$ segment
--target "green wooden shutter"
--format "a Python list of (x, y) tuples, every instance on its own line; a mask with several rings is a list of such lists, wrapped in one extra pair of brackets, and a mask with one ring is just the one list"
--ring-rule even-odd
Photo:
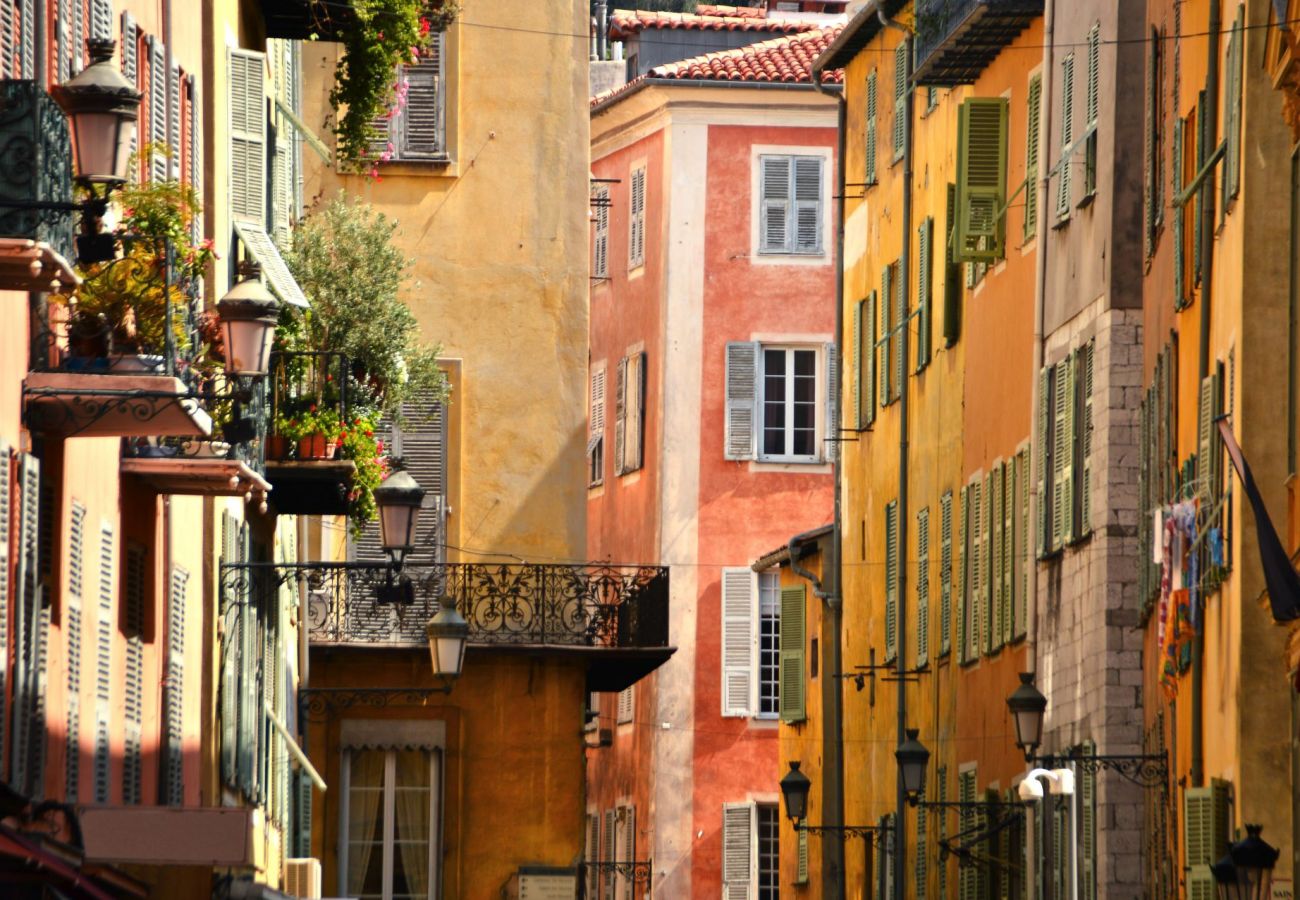
[(895, 49), (894, 74), (893, 162), (901, 160), (904, 154), (905, 130), (907, 107), (906, 103), (908, 70), (908, 40), (904, 39)]
[(797, 855), (796, 872), (794, 883), (798, 885), (806, 885), (809, 880), (809, 849), (808, 832), (800, 829), (797, 833)]
[(1071, 368), (1068, 357), (1052, 369), (1053, 416), (1052, 433), (1053, 450), (1052, 454), (1051, 509), (1049, 552), (1054, 552), (1061, 547), (1066, 537), (1067, 507), (1070, 495), (1068, 477), (1068, 471), (1071, 460), (1071, 445), (1069, 439), (1069, 422), (1072, 406), (1069, 388), (1069, 375)]
[(877, 183), (877, 132), (878, 128), (877, 73), (874, 68), (868, 73), (866, 85), (865, 142), (865, 166), (864, 181), (868, 186)]
[(1008, 102), (1005, 98), (967, 98), (959, 109), (956, 258), (968, 262), (992, 262), (1005, 256), (1005, 223)]
[(1052, 445), (1050, 438), (1052, 389), (1051, 370), (1047, 367), (1042, 367), (1038, 375), (1039, 383), (1034, 442), (1038, 449), (1036, 464), (1036, 484), (1037, 504), (1035, 529), (1036, 533), (1036, 555), (1040, 558), (1051, 551), (1050, 526), (1051, 521), (1050, 508), (1052, 498), (1048, 496)]
[(891, 356), (893, 361), (892, 390), (892, 399), (898, 400), (905, 385), (905, 371), (904, 346), (901, 334), (901, 330), (908, 327), (907, 286), (901, 276), (901, 266), (896, 262), (893, 267), (896, 270), (893, 277), (894, 301), (893, 322), (893, 332), (891, 338)]
[(915, 900), (924, 900), (927, 896), (928, 868), (929, 851), (927, 829), (927, 808), (918, 806), (916, 813), (916, 836), (913, 867), (915, 883), (914, 894)]
[(948, 183), (946, 194), (946, 213), (944, 233), (944, 322), (943, 331), (946, 347), (953, 347), (959, 339), (961, 327), (961, 305), (963, 294), (961, 267), (955, 256), (957, 189), (955, 183)]
[(806, 716), (805, 693), (806, 630), (805, 625), (805, 586), (794, 586), (781, 588), (780, 653), (780, 688), (779, 707), (781, 721), (795, 722), (804, 720)]
[(886, 505), (885, 516), (886, 565), (885, 570), (885, 661), (889, 662), (897, 657), (898, 574), (899, 570), (898, 549), (898, 503), (895, 499)]
[(997, 494), (994, 469), (984, 476), (983, 496), (984, 500), (981, 523), (981, 555), (982, 589), (979, 605), (979, 617), (978, 646), (989, 652), (993, 647), (995, 600), (997, 580), (997, 571), (994, 564), (994, 530), (995, 512), (994, 499)]
[(294, 843), (293, 848), (294, 855), (299, 858), (307, 858), (312, 856), (312, 824), (313, 786), (310, 776), (303, 770), (299, 769), (295, 775)]
[(1070, 54), (1062, 60), (1062, 117), (1061, 140), (1062, 155), (1058, 167), (1058, 188), (1056, 202), (1056, 214), (1060, 219), (1069, 216), (1072, 198), (1071, 183), (1071, 164), (1073, 133), (1074, 56)]
[(1155, 241), (1157, 194), (1156, 140), (1157, 134), (1157, 105), (1161, 99), (1157, 92), (1159, 83), (1158, 71), (1161, 47), (1158, 31), (1153, 24), (1150, 30), (1148, 46), (1145, 97), (1144, 164), (1144, 248), (1147, 259), (1154, 253)]
[(1187, 788), (1184, 795), (1184, 848), (1189, 900), (1212, 900), (1218, 894), (1208, 866), (1223, 857), (1227, 851), (1229, 832), (1229, 783), (1213, 778), (1209, 786)]
[[(959, 866), (959, 900), (983, 900), (979, 891), (979, 866), (975, 865)], [(976, 799), (976, 770), (959, 771), (958, 782), (958, 801), (967, 804), (974, 803)], [(963, 808), (959, 815), (961, 832), (968, 832), (976, 827), (974, 808)]]
[(1033, 458), (1032, 447), (1027, 447), (1018, 454), (1019, 467), (1018, 490), (1019, 521), (1016, 531), (1016, 557), (1020, 566), (1018, 575), (1013, 573), (1018, 591), (1014, 617), (1013, 638), (1025, 637), (1027, 631), (1029, 604), (1035, 600), (1029, 594), (1030, 571), (1034, 563), (1031, 549), (1030, 528), (1030, 495), (1031, 469)]
[[(949, 862), (945, 855), (939, 855), (937, 859), (937, 879), (938, 885), (937, 896), (943, 900), (948, 900), (947, 887)], [(947, 765), (939, 765), (936, 770), (936, 800), (940, 803), (947, 803)], [(946, 823), (946, 815), (943, 811), (939, 813), (941, 827)]]
[(916, 665), (920, 667), (927, 664), (929, 657), (929, 615), (930, 583), (929, 556), (930, 534), (929, 507), (920, 510), (917, 515), (917, 561), (916, 592), (917, 602)]
[(967, 533), (970, 576), (966, 607), (967, 623), (963, 639), (966, 647), (966, 659), (971, 660), (978, 658), (981, 646), (980, 638), (981, 632), (980, 627), (984, 604), (985, 567), (983, 555), (985, 546), (983, 538), (984, 528), (982, 481), (977, 477), (970, 485), (969, 519)]
[(1227, 51), (1224, 110), (1225, 149), (1224, 168), (1221, 183), (1220, 218), (1225, 215), (1230, 201), (1238, 195), (1240, 181), (1240, 170), (1243, 67), (1243, 25), (1244, 5), (1239, 4), (1232, 28)]
[(1000, 644), (1010, 642), (1012, 626), (1014, 541), (1015, 481), (1014, 459), (1001, 464), (999, 471), (1001, 506), (1001, 538), (999, 542), (1002, 549), (999, 573), (1000, 594), (998, 602), (998, 617), (999, 627), (996, 641)]
[(993, 468), (991, 474), (991, 528), (990, 568), (989, 613), (987, 619), (986, 647), (989, 651), (999, 648), (1002, 642), (1004, 598), (1005, 582), (1003, 576), (1005, 559), (1004, 494), (1004, 464), (998, 463)]
[(1098, 137), (1098, 93), (1100, 25), (1095, 23), (1088, 33), (1087, 45), (1086, 98), (1086, 121), (1087, 133), (1085, 145), (1085, 196), (1093, 196), (1096, 190), (1097, 143)]
[(855, 430), (861, 430), (864, 426), (862, 406), (863, 366), (863, 315), (867, 300), (856, 301), (853, 309), (850, 339), (851, 353), (851, 398), (852, 408), (850, 419)]
[(1222, 376), (1216, 371), (1202, 379), (1200, 388), (1198, 418), (1197, 473), (1198, 489), (1203, 502), (1211, 508), (1218, 499), (1221, 487), (1221, 474), (1216, 464), (1219, 457), (1217, 451), (1219, 444), (1217, 430), (1214, 421), (1221, 407)]
[(1026, 176), (1023, 238), (1027, 242), (1036, 236), (1038, 220), (1038, 188), (1040, 155), (1041, 101), (1042, 80), (1041, 75), (1037, 74), (1030, 79), (1027, 95), (1026, 160)]
[(1077, 537), (1082, 538), (1092, 532), (1092, 454), (1094, 370), (1095, 341), (1090, 341), (1081, 347), (1078, 353), (1079, 409), (1077, 421), (1079, 458), (1076, 471), (1079, 482), (1078, 514), (1079, 526)]
[[(1097, 814), (1096, 773), (1090, 769), (1079, 773), (1076, 768), (1076, 782), (1079, 793), (1079, 896), (1080, 900), (1097, 900), (1096, 818)], [(1089, 741), (1083, 744), (1083, 755), (1095, 755), (1096, 745)]]
[(874, 423), (876, 414), (876, 361), (877, 357), (876, 342), (876, 310), (877, 298), (876, 291), (871, 291), (867, 298), (862, 318), (863, 332), (863, 380), (860, 397), (860, 415), (863, 428), (868, 427)]
[(615, 399), (616, 403), (614, 473), (620, 476), (626, 473), (625, 458), (627, 454), (628, 401), (628, 369), (629, 357), (622, 357), (616, 366), (616, 384)]
[(881, 272), (882, 284), (879, 300), (880, 313), (879, 362), (877, 374), (879, 383), (880, 405), (884, 407), (890, 403), (892, 398), (890, 350), (893, 340), (891, 317), (893, 307), (891, 287), (892, 265), (886, 265)]
[(927, 217), (918, 230), (919, 236), (918, 283), (917, 299), (918, 313), (916, 355), (916, 371), (921, 371), (929, 364), (931, 353), (932, 263), (934, 222), (933, 218)]
[(939, 656), (946, 656), (951, 650), (952, 581), (953, 567), (952, 521), (953, 515), (953, 491), (947, 491), (940, 497), (940, 541), (941, 545), (940, 576), (941, 597), (940, 608), (940, 641)]
[[(1174, 244), (1174, 310), (1181, 310), (1185, 304), (1186, 287), (1185, 268), (1185, 228), (1186, 206), (1176, 205), (1173, 212)], [(1183, 189), (1182, 185), (1184, 128), (1186, 124), (1182, 118), (1175, 118), (1174, 125), (1172, 159), (1172, 193), (1175, 205)]]

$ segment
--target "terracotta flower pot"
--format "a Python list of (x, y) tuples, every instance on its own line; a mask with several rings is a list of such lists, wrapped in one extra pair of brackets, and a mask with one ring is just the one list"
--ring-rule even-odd
[(282, 460), (288, 457), (290, 453), (290, 441), (285, 437), (278, 435), (271, 435), (266, 438), (265, 455), (267, 459), (278, 460)]
[(300, 459), (310, 459), (314, 460), (333, 459), (337, 445), (336, 441), (328, 439), (322, 433), (316, 433), (302, 438), (298, 443), (298, 455)]

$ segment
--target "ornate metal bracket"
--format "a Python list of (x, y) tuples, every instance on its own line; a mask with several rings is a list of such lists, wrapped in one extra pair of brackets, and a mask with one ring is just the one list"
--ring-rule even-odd
[(653, 867), (651, 860), (640, 860), (636, 861), (586, 861), (580, 864), (583, 877), (587, 873), (593, 871), (598, 875), (618, 875), (628, 880), (631, 884), (649, 886), (652, 882)]
[(869, 843), (874, 841), (876, 834), (890, 829), (883, 829), (879, 826), (873, 825), (866, 826), (854, 825), (837, 826), (833, 825), (809, 825), (801, 822), (796, 824), (795, 829), (819, 836), (828, 834), (839, 835), (843, 841), (852, 838), (861, 838)]
[(1036, 762), (1046, 768), (1056, 768), (1074, 764), (1081, 772), (1094, 775), (1102, 771), (1113, 771), (1138, 786), (1149, 789), (1167, 784), (1169, 775), (1167, 754), (1115, 755), (1104, 755), (1067, 753), (1062, 755), (1053, 755), (1036, 758)]
[(85, 431), (109, 414), (127, 417), (138, 423), (150, 422), (174, 407), (190, 410), (199, 408), (199, 401), (193, 394), (143, 390), (84, 390), (64, 388), (40, 388), (24, 387), (24, 397), (39, 404), (39, 410), (29, 404), (27, 411), (28, 423), (33, 430), (50, 430), (73, 436)]
[(920, 800), (915, 805), (922, 808), (931, 809), (951, 809), (971, 811), (993, 809), (1004, 809), (1009, 810), (1016, 808), (1018, 804), (996, 801), (934, 801)]
[(381, 709), (393, 706), (423, 706), (436, 697), (450, 693), (454, 682), (450, 679), (434, 676), (439, 683), (435, 688), (366, 688), (344, 687), (309, 687), (298, 690), (299, 702), (304, 718), (320, 722), (327, 719), (330, 713), (357, 707), (368, 709)]

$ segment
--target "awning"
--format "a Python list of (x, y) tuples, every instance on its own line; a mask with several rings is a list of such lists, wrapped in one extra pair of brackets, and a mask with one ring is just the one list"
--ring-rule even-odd
[(0, 880), (11, 884), (19, 881), (41, 883), (55, 888), (67, 897), (88, 900), (115, 900), (114, 895), (94, 884), (92, 879), (79, 869), (78, 865), (63, 858), (36, 842), (11, 829), (0, 825)]
[(247, 249), (256, 261), (261, 264), (268, 286), (283, 302), (303, 308), (309, 308), (310, 304), (291, 273), (270, 235), (260, 226), (245, 222), (236, 222), (234, 226), (236, 232)]

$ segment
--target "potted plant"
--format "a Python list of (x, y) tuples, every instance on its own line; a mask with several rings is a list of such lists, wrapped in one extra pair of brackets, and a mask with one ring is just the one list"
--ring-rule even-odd
[(312, 460), (333, 459), (343, 432), (342, 424), (337, 411), (332, 408), (313, 403), (297, 419), (297, 428), (299, 436), (297, 440), (297, 454), (299, 459)]
[(382, 441), (375, 436), (375, 421), (369, 417), (357, 417), (341, 432), (340, 456), (354, 462), (356, 468), (349, 497), (349, 521), (354, 537), (359, 537), (367, 524), (378, 515), (373, 493), (389, 472), (389, 461)]

